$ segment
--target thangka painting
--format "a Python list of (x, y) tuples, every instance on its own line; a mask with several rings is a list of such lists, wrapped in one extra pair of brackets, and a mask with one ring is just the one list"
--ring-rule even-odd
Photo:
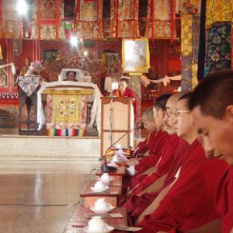
[(150, 59), (149, 50), (148, 39), (139, 39), (133, 40), (127, 39), (123, 39), (122, 44), (122, 62), (123, 72), (129, 72), (136, 73), (134, 72), (141, 73), (147, 73), (149, 68), (150, 68)]
[(175, 21), (175, 1), (169, 0), (162, 0), (164, 1), (158, 0), (148, 0), (148, 9), (147, 14), (149, 18), (151, 15), (151, 18), (147, 20), (147, 23), (145, 33), (145, 37), (149, 38), (160, 39), (169, 39), (173, 36), (174, 37), (176, 36), (175, 23), (172, 24), (172, 16)]
[(78, 9), (78, 12), (76, 20), (76, 26), (77, 36), (78, 38), (87, 39), (99, 39), (103, 38), (103, 23), (102, 19), (103, 11), (103, 0), (96, 1), (92, 1), (80, 0), (80, 5)]
[(1, 4), (0, 11), (0, 38), (12, 38), (14, 39), (21, 38), (23, 34), (22, 31), (22, 22), (19, 17), (19, 15), (16, 8), (14, 0), (1, 0), (0, 3)]
[(139, 37), (139, 24), (138, 20), (139, 16), (139, 0), (118, 0), (118, 4), (117, 5), (115, 0), (111, 0), (111, 12), (110, 33), (110, 37), (113, 38), (124, 38), (135, 37)]
[(75, 14), (75, 1), (71, 0), (65, 0), (64, 5), (65, 3), (64, 8), (64, 15), (65, 17), (74, 18)]
[(109, 51), (109, 53), (105, 53), (106, 59), (106, 74), (114, 74), (118, 73), (118, 54), (117, 52), (113, 53), (115, 52), (110, 53)]
[(35, 1), (33, 5), (32, 20), (32, 26), (31, 39), (52, 40), (61, 39), (65, 39), (64, 20), (64, 4), (62, 0), (43, 0), (39, 1)]

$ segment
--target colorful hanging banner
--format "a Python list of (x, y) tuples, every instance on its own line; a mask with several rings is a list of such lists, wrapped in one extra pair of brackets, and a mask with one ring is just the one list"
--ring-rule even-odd
[(205, 76), (213, 72), (225, 69), (230, 69), (231, 67), (231, 31), (232, 25), (231, 27), (231, 22), (226, 22), (222, 23), (217, 23), (207, 30), (207, 38), (206, 47), (207, 49), (205, 63)]
[(181, 76), (181, 84), (182, 90), (192, 91), (195, 86), (196, 86), (197, 80), (197, 62), (198, 58), (199, 26), (199, 21), (200, 23), (199, 17), (195, 17), (194, 15), (182, 15), (181, 18), (181, 25), (182, 29), (181, 36)]

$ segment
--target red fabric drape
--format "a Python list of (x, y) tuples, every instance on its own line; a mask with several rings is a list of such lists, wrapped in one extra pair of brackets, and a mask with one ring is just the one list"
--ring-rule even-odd
[(116, 38), (118, 38), (118, 17), (119, 19), (118, 12), (118, 0), (116, 0)]
[(174, 38), (174, 0), (171, 0), (171, 41), (173, 44)]
[(152, 40), (154, 40), (154, 0), (150, 0), (152, 1), (151, 4), (151, 10), (152, 12), (151, 11), (152, 15)]

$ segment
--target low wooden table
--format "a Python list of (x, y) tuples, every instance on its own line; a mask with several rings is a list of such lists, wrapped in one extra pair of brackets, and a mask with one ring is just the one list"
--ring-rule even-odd
[[(64, 233), (84, 233), (83, 226), (87, 226), (88, 224), (88, 222), (91, 218), (91, 216), (87, 216), (91, 214), (98, 216), (100, 216), (102, 215), (100, 214), (96, 214), (93, 212), (88, 208), (82, 207), (78, 207), (66, 227)], [(110, 213), (118, 213), (122, 215), (122, 217), (115, 218), (107, 217), (102, 216), (102, 217), (103, 220), (106, 224), (114, 226), (127, 226), (127, 216), (125, 208), (116, 208), (109, 212)], [(114, 230), (113, 233), (121, 232), (123, 231), (120, 231)]]
[[(89, 207), (87, 208), (93, 207), (96, 200), (100, 198), (104, 198), (106, 201), (107, 202), (111, 204), (112, 206), (117, 207), (117, 201), (118, 197), (120, 197), (122, 193), (121, 192), (121, 184), (119, 181), (115, 182), (113, 182), (112, 180), (112, 186), (110, 183), (109, 188), (109, 189), (103, 192), (93, 192), (90, 188), (95, 186), (96, 181), (90, 181), (84, 188), (80, 195), (84, 200), (84, 207)], [(114, 184), (115, 183), (115, 186)]]
[[(109, 176), (113, 177), (114, 180), (117, 180), (122, 182), (123, 175), (124, 177), (126, 173), (126, 167), (118, 167), (116, 171), (115, 172), (111, 172), (107, 173), (109, 174)], [(100, 170), (97, 170), (96, 175), (98, 176), (100, 176), (104, 173)]]

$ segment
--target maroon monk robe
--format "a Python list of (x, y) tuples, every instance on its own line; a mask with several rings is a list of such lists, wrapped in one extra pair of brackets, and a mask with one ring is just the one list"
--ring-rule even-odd
[[(146, 140), (143, 141), (139, 143), (135, 152), (133, 156), (131, 157), (137, 157), (137, 155), (146, 153), (148, 150), (149, 154), (145, 157), (153, 156), (157, 149), (156, 147), (158, 146), (157, 143), (155, 143), (157, 140), (157, 132), (154, 132), (150, 133)], [(124, 176), (123, 180), (122, 189), (123, 193), (126, 193), (130, 183), (132, 179), (132, 176)], [(162, 134), (158, 141), (162, 143), (163, 137)]]
[(152, 184), (158, 179), (163, 176), (167, 174), (170, 169), (172, 165), (174, 160), (174, 156), (176, 151), (178, 147), (179, 141), (179, 137), (178, 139), (177, 135), (172, 135), (174, 136), (170, 136), (170, 138), (166, 148), (165, 147), (164, 153), (162, 153), (160, 161), (158, 162), (156, 171), (147, 177), (142, 180), (139, 184), (133, 191), (131, 195), (131, 196), (136, 195), (137, 195), (141, 192), (147, 188)]
[(137, 158), (139, 155), (143, 155), (147, 152), (149, 152), (149, 156), (150, 155), (154, 153), (155, 142), (157, 137), (157, 132), (151, 132), (145, 140), (139, 143), (132, 156), (133, 158)]
[(152, 148), (149, 156), (145, 157), (140, 160), (138, 165), (135, 166), (135, 170), (138, 172), (133, 176), (129, 185), (130, 188), (134, 187), (142, 180), (149, 175), (141, 175), (142, 172), (147, 170), (152, 167), (155, 166), (163, 153), (163, 152), (167, 146), (171, 137), (166, 132), (158, 131), (154, 140), (155, 141), (151, 141), (151, 146), (153, 146), (153, 148), (151, 147)]
[[(216, 159), (207, 159), (202, 147), (199, 142), (189, 159), (184, 161), (179, 178), (169, 192), (164, 198), (154, 213), (148, 216), (139, 224), (144, 229), (139, 232), (142, 233), (147, 233), (161, 231), (170, 231), (174, 229), (174, 232), (184, 232), (201, 227), (203, 225), (215, 219), (219, 219), (215, 206), (215, 201), (218, 194), (220, 185), (225, 176), (229, 171), (229, 167), (226, 163)], [(195, 160), (197, 154), (202, 155), (202, 158)]]
[(174, 160), (162, 187), (156, 192), (148, 194), (146, 193), (141, 196), (133, 195), (124, 205), (127, 211), (128, 215), (132, 217), (133, 223), (139, 216), (153, 201), (162, 190), (174, 181), (176, 173), (177, 173), (181, 165), (182, 160), (187, 152), (189, 150), (190, 146), (186, 141), (180, 138), (178, 143), (177, 150), (175, 150), (174, 159)]
[(220, 218), (223, 219), (222, 228), (222, 233), (230, 233), (232, 229), (232, 233), (233, 231), (233, 168), (232, 166), (228, 174), (227, 174), (225, 178), (221, 183), (221, 187), (218, 195), (216, 201), (216, 207), (219, 213)]
[(172, 136), (169, 136), (167, 132), (159, 131), (158, 133), (157, 131), (156, 137), (152, 138), (149, 143), (150, 143), (149, 145), (150, 151), (149, 156), (143, 158), (138, 162), (140, 163), (135, 166), (135, 170), (137, 171), (137, 174), (141, 174), (142, 173), (148, 169), (156, 165), (164, 149), (168, 142), (166, 141)]
[(176, 179), (175, 177), (177, 173), (181, 166), (182, 162), (184, 159), (186, 154), (188, 153), (190, 154), (189, 150), (192, 150), (192, 146), (190, 145), (184, 140), (180, 138), (179, 142), (178, 147), (174, 156), (174, 161), (170, 170), (169, 171), (165, 180), (162, 187), (156, 192), (152, 193), (146, 193), (139, 197), (140, 196), (133, 196), (130, 203), (127, 204), (129, 205), (125, 208), (130, 211), (132, 210), (134, 212), (130, 213), (127, 211), (131, 216), (130, 215), (132, 222), (133, 222), (138, 219), (138, 218), (147, 207), (151, 204), (161, 191), (167, 187), (169, 185)]

